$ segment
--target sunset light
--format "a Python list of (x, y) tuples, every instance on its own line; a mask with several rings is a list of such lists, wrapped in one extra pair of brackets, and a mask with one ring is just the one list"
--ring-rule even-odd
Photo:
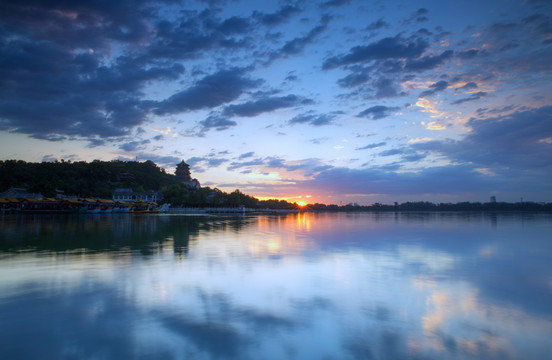
[(416, 1), (392, 0), (115, 0), (0, 0), (0, 348), (4, 359), (120, 358), (229, 359), (546, 359), (552, 352), (552, 68), (552, 0)]

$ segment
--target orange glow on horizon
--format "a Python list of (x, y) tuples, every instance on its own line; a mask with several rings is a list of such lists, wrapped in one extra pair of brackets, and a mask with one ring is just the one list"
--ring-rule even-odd
[[(280, 201), (282, 200), (286, 201), (290, 203), (295, 203), (300, 206), (305, 206), (309, 203), (305, 200), (312, 200), (312, 195), (296, 196), (258, 196), (252, 195), (257, 199), (262, 201), (267, 200), (276, 200)], [(308, 201), (311, 202), (312, 204), (312, 201)]]

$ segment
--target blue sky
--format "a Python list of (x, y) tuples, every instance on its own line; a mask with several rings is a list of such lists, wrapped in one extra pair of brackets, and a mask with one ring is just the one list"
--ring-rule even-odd
[(435, 201), (487, 201), (492, 194), (500, 201), (552, 201), (552, 4), (548, 1), (426, 1), (422, 2), (333, 0), (327, 1), (100, 1), (0, 1), (0, 158), (31, 161), (80, 160), (152, 160), (169, 172), (184, 159), (202, 185), (232, 191), (237, 188), (250, 195), (300, 201), (345, 204), (420, 200)]

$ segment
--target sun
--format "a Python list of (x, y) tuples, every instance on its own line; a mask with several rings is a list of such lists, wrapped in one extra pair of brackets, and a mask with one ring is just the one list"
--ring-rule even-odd
[(303, 201), (299, 201), (301, 202), (297, 202), (297, 205), (301, 207), (303, 207), (307, 205), (307, 203)]

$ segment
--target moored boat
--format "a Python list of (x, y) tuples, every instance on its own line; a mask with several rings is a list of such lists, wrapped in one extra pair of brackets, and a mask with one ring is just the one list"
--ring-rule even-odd
[(131, 213), (159, 213), (160, 211), (158, 204), (154, 202), (146, 202), (139, 200), (134, 202), (133, 202), (131, 207), (130, 210)]

